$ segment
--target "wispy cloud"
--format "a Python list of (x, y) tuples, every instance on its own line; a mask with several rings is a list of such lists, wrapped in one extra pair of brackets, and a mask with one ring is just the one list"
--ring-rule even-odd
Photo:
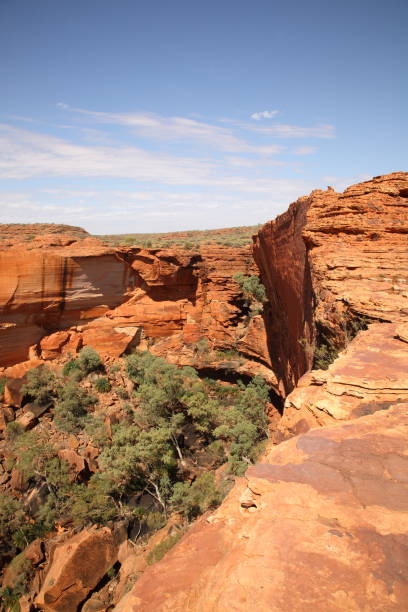
[[(2, 222), (64, 222), (81, 225), (97, 233), (132, 231), (173, 231), (184, 228), (215, 227), (255, 223), (271, 219), (286, 208), (289, 203), (319, 185), (304, 180), (296, 172), (293, 157), (283, 157), (282, 154), (309, 155), (316, 149), (309, 142), (315, 138), (332, 138), (335, 130), (331, 125), (301, 126), (286, 124), (264, 123), (259, 120), (212, 122), (191, 114), (187, 117), (167, 116), (147, 112), (125, 113), (94, 111), (72, 107), (60, 102), (62, 121), (55, 123), (27, 119), (24, 124), (0, 124), (0, 179), (6, 187), (0, 194), (0, 216)], [(289, 148), (275, 142), (279, 139), (293, 139), (293, 146)]]
[(313, 138), (329, 139), (335, 137), (335, 127), (329, 124), (322, 124), (317, 126), (309, 127), (299, 126), (287, 124), (275, 124), (271, 126), (261, 126), (247, 125), (246, 128), (252, 131), (255, 131), (261, 134), (283, 138), (298, 138), (296, 139)]
[(264, 110), (266, 111), (256, 112), (250, 115), (250, 118), (257, 121), (264, 119), (271, 119), (276, 116), (279, 112), (278, 110), (270, 110), (272, 111)]
[(191, 184), (205, 182), (214, 166), (210, 160), (174, 156), (150, 152), (133, 146), (90, 146), (75, 144), (53, 136), (36, 133), (0, 124), (0, 178), (15, 178), (19, 179), (35, 177), (66, 177), (70, 176), (87, 177), (125, 177), (143, 181), (154, 181), (167, 184)]
[(296, 155), (301, 155), (301, 156), (305, 155), (309, 155), (315, 153), (317, 150), (317, 148), (312, 146), (302, 146), (297, 148), (292, 152)]
[(125, 126), (141, 137), (175, 142), (190, 141), (201, 142), (225, 152), (248, 153), (263, 155), (272, 155), (280, 152), (283, 148), (276, 144), (258, 145), (250, 143), (236, 136), (232, 129), (227, 128), (185, 117), (167, 117), (152, 113), (118, 113), (95, 111), (72, 107), (63, 103), (58, 103), (58, 107), (62, 110), (82, 115), (100, 124)]

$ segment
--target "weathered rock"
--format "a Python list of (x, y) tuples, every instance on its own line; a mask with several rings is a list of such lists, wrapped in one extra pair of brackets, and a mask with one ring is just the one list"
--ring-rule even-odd
[(14, 420), (15, 416), (14, 414), (14, 410), (9, 406), (0, 406), (0, 431), (4, 431), (6, 428), (8, 423)]
[(29, 347), (39, 341), (46, 333), (77, 324), (84, 320), (93, 319), (125, 300), (130, 267), (115, 255), (115, 251), (97, 244), (83, 242), (76, 242), (70, 246), (60, 246), (29, 250), (21, 248), (0, 250), (0, 364), (7, 365), (26, 359)]
[(347, 420), (387, 408), (391, 403), (408, 401), (408, 344), (397, 337), (395, 324), (376, 323), (369, 326), (368, 331), (362, 331), (329, 367), (327, 371), (312, 371), (301, 378), (297, 387), (286, 399), (283, 417), (274, 433), (274, 439), (278, 441), (306, 431), (311, 428), (331, 424), (338, 420)]
[(67, 462), (69, 471), (71, 476), (71, 482), (75, 481), (78, 477), (85, 474), (88, 470), (88, 466), (86, 460), (81, 456), (71, 449), (63, 449), (58, 452), (59, 458), (64, 461)]
[(73, 612), (96, 585), (110, 567), (116, 562), (118, 550), (123, 534), (112, 532), (110, 528), (105, 528), (85, 530), (70, 538), (65, 542), (57, 546), (53, 554), (48, 572), (41, 590), (35, 602), (45, 612)]
[(263, 227), (255, 238), (254, 252), (271, 305), (267, 321), (273, 369), (288, 394), (312, 363), (312, 345), (316, 339), (319, 344), (325, 337), (338, 348), (345, 346), (350, 326), (363, 316), (373, 320), (404, 323), (408, 321), (408, 255), (407, 244), (408, 222), (408, 173), (401, 172), (374, 178), (370, 181), (349, 187), (344, 193), (337, 193), (331, 189), (327, 191), (315, 191), (290, 206), (288, 211)]
[(52, 359), (57, 357), (61, 354), (61, 350), (64, 345), (69, 341), (70, 335), (67, 331), (59, 331), (47, 336), (41, 340), (40, 344), (41, 352), (43, 359)]
[(13, 468), (11, 472), (11, 478), (9, 482), (10, 487), (14, 490), (20, 492), (25, 490), (27, 486), (23, 473), (18, 469), (17, 468)]
[(32, 369), (45, 363), (41, 360), (37, 359), (32, 359), (17, 364), (13, 366), (9, 367), (4, 370), (4, 374), (7, 378), (7, 382), (5, 386), (4, 395), (4, 402), (9, 405), (17, 407), (20, 407), (23, 397), (22, 388), (26, 381), (25, 377), (28, 370)]
[(408, 404), (402, 404), (343, 424), (312, 431), (274, 447), (261, 464), (251, 467), (215, 513), (199, 520), (182, 540), (159, 562), (146, 570), (129, 593), (115, 607), (116, 612), (180, 611), (207, 612), (234, 610), (314, 611), (330, 612), (371, 610), (402, 611), (406, 609), (408, 568), (408, 500), (406, 442), (408, 430)]
[[(248, 318), (240, 288), (233, 278), (235, 273), (258, 274), (250, 247), (229, 248), (215, 245), (205, 247), (194, 253), (177, 249), (148, 249), (132, 248), (110, 249), (88, 239), (66, 243), (66, 236), (59, 242), (54, 234), (45, 246), (36, 240), (31, 243), (29, 252), (20, 245), (14, 249), (0, 249), (0, 366), (26, 359), (29, 351), (34, 355), (33, 346), (38, 342), (38, 351), (43, 359), (54, 359), (63, 354), (74, 354), (84, 345), (93, 346), (103, 357), (118, 357), (130, 346), (138, 345), (181, 365), (195, 365), (196, 358), (195, 345), (202, 338), (210, 339), (209, 350), (229, 350), (236, 347), (250, 360), (252, 369), (270, 368), (269, 350), (263, 317)], [(269, 377), (275, 383), (275, 376), (271, 373)]]

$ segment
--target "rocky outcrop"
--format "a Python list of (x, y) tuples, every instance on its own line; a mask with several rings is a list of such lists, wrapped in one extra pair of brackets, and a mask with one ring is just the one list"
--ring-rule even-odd
[[(180, 365), (207, 366), (223, 360), (215, 351), (238, 350), (242, 355), (240, 366), (243, 374), (251, 376), (260, 372), (274, 385), (276, 380), (271, 370), (265, 325), (262, 316), (250, 317), (239, 286), (233, 278), (235, 273), (258, 274), (250, 247), (230, 248), (215, 245), (202, 248), (199, 254), (181, 250), (128, 248), (108, 249), (93, 239), (87, 238), (62, 247), (55, 244), (58, 237), (53, 235), (51, 244), (28, 251), (18, 247), (0, 251), (0, 366), (26, 360), (31, 347), (31, 355), (47, 360), (78, 352), (84, 344), (91, 346), (103, 356), (118, 357), (130, 346), (139, 346)], [(206, 343), (198, 357), (196, 345), (201, 339)]]
[(401, 611), (406, 609), (406, 590), (408, 547), (408, 492), (406, 477), (408, 465), (405, 450), (408, 427), (407, 404), (401, 404), (365, 417), (352, 420), (345, 424), (312, 431), (283, 443), (271, 450), (260, 464), (250, 468), (245, 479), (238, 483), (219, 509), (213, 514), (202, 518), (163, 560), (144, 572), (132, 590), (115, 609), (119, 612), (175, 611), (206, 612), (237, 610), (303, 611), (310, 609), (327, 612), (372, 610)]
[(287, 392), (291, 391), (301, 376), (312, 364), (314, 343), (330, 343), (338, 349), (344, 347), (354, 322), (363, 318), (391, 322), (408, 321), (408, 255), (407, 244), (408, 222), (408, 173), (401, 172), (374, 178), (370, 181), (349, 187), (342, 193), (337, 193), (330, 188), (326, 191), (316, 191), (292, 204), (288, 211), (263, 227), (255, 238), (254, 254), (267, 290), (272, 310), (268, 325), (273, 368)]
[(295, 390), (286, 398), (283, 416), (273, 436), (274, 440), (278, 442), (285, 438), (304, 432), (312, 428), (331, 424), (338, 420), (342, 421), (369, 414), (386, 408), (396, 402), (408, 402), (408, 342), (400, 338), (406, 328), (402, 325), (377, 323), (370, 325), (368, 331), (362, 331), (329, 367), (327, 371), (315, 370), (304, 375), (300, 380)]
[[(396, 173), (348, 188), (344, 193), (316, 191), (292, 205), (286, 213), (263, 227), (255, 239), (254, 252), (270, 300), (265, 316), (272, 367), (284, 395), (300, 384), (286, 399), (283, 417), (272, 436), (272, 445), (259, 464), (252, 466), (215, 513), (201, 519), (164, 559), (144, 573), (131, 592), (118, 603), (117, 611), (187, 610), (205, 612), (227, 610), (316, 610), (329, 611), (375, 609), (394, 611), (405, 610), (407, 593), (408, 512), (407, 465), (404, 446), (408, 428), (408, 383), (406, 371), (407, 355), (408, 281), (408, 173)], [(310, 371), (314, 350), (324, 347), (333, 361), (336, 352), (347, 347), (327, 370)]]

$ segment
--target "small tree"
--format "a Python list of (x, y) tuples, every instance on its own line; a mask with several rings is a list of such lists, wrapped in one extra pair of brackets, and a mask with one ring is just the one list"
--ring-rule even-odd
[(266, 290), (264, 286), (260, 281), (259, 277), (255, 275), (245, 275), (242, 273), (237, 273), (233, 278), (238, 284), (243, 295), (246, 306), (250, 308), (251, 314), (253, 316), (262, 312), (263, 308), (263, 304), (267, 302)]
[(171, 499), (171, 503), (176, 510), (184, 513), (187, 518), (191, 519), (206, 511), (210, 508), (216, 507), (222, 501), (222, 494), (216, 487), (214, 476), (212, 473), (208, 472), (200, 475), (192, 484), (179, 482), (175, 484), (173, 494)]
[(95, 382), (95, 388), (97, 392), (102, 393), (108, 393), (111, 389), (112, 388), (110, 383), (107, 377), (99, 377)]

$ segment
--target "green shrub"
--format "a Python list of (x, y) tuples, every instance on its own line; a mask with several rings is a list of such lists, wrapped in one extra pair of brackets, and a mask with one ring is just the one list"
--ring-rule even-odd
[(78, 359), (81, 370), (86, 374), (99, 370), (102, 366), (102, 362), (100, 356), (91, 346), (83, 347), (79, 353)]
[(0, 602), (2, 602), (2, 610), (9, 612), (20, 612), (21, 608), (19, 602), (20, 597), (24, 594), (19, 588), (13, 588), (7, 585), (4, 589), (0, 589)]
[(106, 377), (99, 377), (95, 382), (95, 388), (97, 392), (102, 393), (107, 393), (112, 389), (111, 385), (109, 381)]
[(13, 441), (14, 440), (24, 432), (24, 430), (23, 426), (15, 421), (14, 421), (7, 423), (6, 430), (6, 439), (9, 440)]
[(118, 396), (120, 398), (124, 400), (128, 400), (129, 398), (129, 394), (127, 390), (125, 388), (121, 387), (116, 387), (116, 389), (115, 389)]
[(86, 418), (89, 407), (97, 404), (97, 398), (88, 393), (73, 381), (69, 381), (66, 385), (61, 388), (54, 410), (55, 413), (57, 426), (61, 429), (68, 432), (73, 432), (77, 431), (85, 426)]
[(64, 364), (62, 372), (65, 377), (72, 375), (73, 373), (76, 374), (82, 373), (81, 367), (80, 363), (78, 359), (71, 359), (71, 360)]
[(263, 310), (263, 304), (267, 302), (266, 290), (264, 286), (260, 281), (259, 277), (255, 275), (251, 275), (249, 276), (242, 273), (234, 274), (234, 279), (238, 284), (243, 295), (246, 306), (250, 308), (250, 315), (254, 316), (261, 313)]
[(109, 371), (112, 375), (115, 374), (121, 370), (121, 367), (119, 363), (115, 363), (110, 366)]
[(201, 474), (191, 485), (184, 482), (179, 482), (175, 484), (173, 491), (173, 495), (171, 499), (171, 503), (176, 510), (184, 513), (187, 518), (191, 519), (206, 511), (210, 508), (216, 507), (222, 501), (222, 495), (216, 486), (213, 473), (209, 472)]
[(45, 406), (53, 402), (56, 396), (58, 386), (58, 382), (55, 376), (46, 365), (29, 370), (26, 375), (26, 383), (23, 385), (22, 390), (24, 394), (29, 396), (30, 399), (42, 406)]

